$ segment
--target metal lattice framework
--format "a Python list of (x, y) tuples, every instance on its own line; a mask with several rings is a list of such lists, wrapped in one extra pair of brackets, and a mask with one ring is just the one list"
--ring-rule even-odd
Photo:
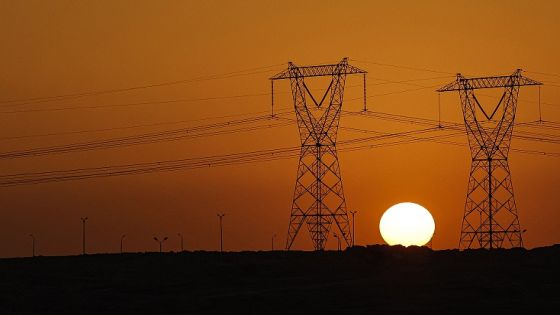
[[(543, 84), (523, 76), (518, 68), (512, 75), (474, 78), (466, 79), (459, 73), (456, 80), (438, 90), (438, 92), (459, 91), (464, 119), (472, 160), (459, 246), (462, 249), (477, 247), (489, 249), (508, 247), (523, 247), (522, 232), (521, 231), (508, 162), (508, 158), (516, 111), (519, 87), (529, 85), (540, 85)], [(474, 89), (503, 88), (503, 93), (498, 103), (492, 110), (486, 111), (474, 94)]]
[[(333, 220), (347, 246), (352, 246), (352, 237), (349, 226), (349, 221), (336, 147), (337, 134), (343, 101), (344, 88), (347, 75), (356, 74), (363, 74), (365, 83), (365, 71), (348, 64), (348, 59), (344, 58), (337, 64), (306, 66), (299, 67), (290, 62), (287, 69), (269, 79), (272, 81), (286, 79), (290, 80), (294, 105), (300, 136), (301, 148), (286, 245), (286, 250), (290, 249), (302, 225), (306, 223), (314, 245), (315, 250), (324, 250)], [(315, 98), (306, 84), (305, 79), (312, 77), (330, 77), (330, 83), (320, 101)], [(307, 102), (308, 97), (313, 103), (310, 107)], [(328, 98), (328, 106), (323, 105)]]

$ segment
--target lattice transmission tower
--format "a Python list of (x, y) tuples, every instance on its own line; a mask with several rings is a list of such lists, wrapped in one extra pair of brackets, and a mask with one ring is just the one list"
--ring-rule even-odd
[[(290, 80), (295, 112), (300, 135), (301, 147), (286, 245), (286, 250), (290, 249), (303, 224), (307, 225), (315, 250), (324, 250), (333, 220), (347, 246), (351, 246), (352, 240), (338, 157), (336, 148), (337, 134), (341, 113), (346, 77), (353, 74), (363, 74), (364, 80), (364, 106), (365, 104), (365, 71), (348, 64), (348, 59), (344, 58), (336, 64), (305, 66), (297, 66), (290, 61), (287, 69), (270, 78), (272, 85), (272, 101), (274, 105), (274, 81), (286, 79)], [(305, 78), (330, 77), (330, 82), (322, 97), (319, 101), (312, 94), (306, 83)]]
[[(508, 155), (510, 147), (516, 112), (519, 88), (528, 85), (540, 85), (543, 84), (523, 76), (519, 68), (511, 75), (473, 78), (465, 78), (459, 73), (456, 80), (437, 90), (438, 92), (459, 91), (466, 130), (472, 159), (461, 231), (459, 248), (463, 249), (479, 247), (488, 249), (508, 247), (523, 247), (522, 236), (508, 161)], [(475, 89), (503, 88), (503, 92), (498, 103), (487, 111), (474, 94)]]

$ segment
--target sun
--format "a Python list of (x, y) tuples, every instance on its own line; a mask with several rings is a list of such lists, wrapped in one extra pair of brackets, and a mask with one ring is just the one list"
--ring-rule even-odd
[(395, 245), (412, 246), (410, 245), (422, 246), (428, 243), (434, 234), (435, 228), (435, 222), (430, 212), (425, 208), (417, 204), (408, 202), (405, 202), (394, 205), (385, 211), (380, 221), (379, 226), (381, 234), (386, 243), (390, 245)]

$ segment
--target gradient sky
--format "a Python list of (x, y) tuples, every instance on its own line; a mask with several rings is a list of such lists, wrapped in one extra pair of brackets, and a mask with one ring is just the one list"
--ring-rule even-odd
[[(303, 65), (338, 61), (348, 56), (353, 64), (368, 71), (368, 102), (371, 110), (435, 119), (438, 114), (436, 87), (452, 81), (456, 72), (472, 75), (508, 74), (521, 67), (526, 75), (545, 83), (541, 90), (543, 119), (560, 122), (560, 22), (558, 1), (119, 1), (20, 1), (0, 1), (0, 52), (1, 152), (129, 135), (225, 120), (230, 118), (180, 124), (41, 137), (5, 139), (11, 137), (117, 127), (182, 120), (260, 112), (270, 109), (269, 77), (285, 68), (288, 60)], [(35, 185), (0, 188), (0, 257), (30, 255), (30, 232), (37, 236), (40, 255), (78, 254), (81, 250), (81, 216), (88, 216), (88, 252), (117, 252), (121, 233), (127, 234), (125, 249), (131, 251), (157, 250), (153, 235), (170, 237), (164, 248), (177, 251), (179, 245), (178, 232), (184, 233), (186, 249), (217, 250), (219, 239), (216, 211), (225, 212), (224, 230), (226, 250), (269, 250), (271, 235), (278, 234), (277, 247), (284, 246), (297, 166), (296, 158), (265, 163)], [(457, 248), (470, 163), (468, 148), (426, 142), (339, 154), (348, 207), (357, 210), (356, 244), (384, 243), (377, 228), (382, 213), (393, 204), (406, 201), (420, 203), (431, 211), (436, 221), (434, 248)], [(10, 174), (183, 158), (299, 145), (296, 125), (261, 131), (103, 150), (0, 161), (2, 175)], [(510, 163), (521, 225), (526, 230), (525, 244), (529, 248), (557, 243), (560, 239), (558, 198), (560, 191), (560, 158), (510, 153)], [(5, 101), (122, 88), (188, 79), (266, 66), (271, 68), (248, 75), (56, 101), (11, 106)], [(259, 96), (167, 104), (42, 111), (48, 109), (95, 106), (162, 100), (203, 98), (246, 94), (265, 94)], [(537, 87), (521, 88), (518, 122), (538, 120)], [(370, 119), (343, 117), (340, 125), (389, 132), (418, 128)], [(462, 121), (457, 92), (441, 95), (442, 120)], [(560, 153), (558, 145), (514, 140), (512, 147)], [(291, 108), (288, 82), (277, 83), (277, 107)], [(404, 84), (378, 84), (385, 80), (398, 81), (427, 78), (416, 83), (435, 88), (390, 94), (415, 88)], [(348, 77), (345, 99), (360, 98), (360, 78)], [(294, 248), (312, 249), (308, 233), (302, 229)], [(345, 110), (360, 111), (361, 100), (345, 102)], [(364, 136), (340, 130), (340, 140)], [(438, 73), (382, 65), (386, 64), (442, 71)], [(336, 248), (336, 240), (331, 238), (327, 248)], [(484, 97), (483, 101), (496, 102), (496, 98)], [(453, 139), (466, 142), (465, 135)], [(535, 131), (552, 134), (558, 130)]]

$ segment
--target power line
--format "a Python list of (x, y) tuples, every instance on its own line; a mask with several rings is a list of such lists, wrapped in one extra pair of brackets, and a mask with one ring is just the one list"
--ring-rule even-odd
[[(116, 104), (97, 105), (75, 106), (70, 106), (50, 108), (34, 108), (18, 109), (0, 112), (0, 114), (7, 114), (30, 113), (43, 112), (66, 111), (72, 110), (95, 109), (109, 108), (132, 107), (149, 105), (183, 103), (231, 99), (235, 99), (251, 97), (269, 96), (271, 94), (267, 92), (268, 93), (262, 93), (244, 94), (209, 97), (180, 99), (162, 100), (153, 101), (135, 102)], [(367, 86), (376, 86), (390, 84), (403, 84), (423, 87), (422, 85), (414, 84), (412, 82), (432, 80), (446, 78), (449, 76), (444, 77), (440, 76), (436, 77), (403, 80), (399, 81), (395, 81), (378, 78), (369, 78), (371, 79), (383, 81), (384, 82), (368, 84)], [(364, 86), (360, 84), (348, 86), (346, 88), (360, 87)], [(286, 94), (291, 92), (276, 92), (276, 94)], [(24, 104), (13, 104), (9, 106), (26, 105)], [(380, 95), (372, 95), (376, 97)]]
[[(131, 164), (53, 171), (4, 175), (0, 176), (0, 186), (11, 186), (85, 179), (162, 172), (222, 166), (228, 166), (273, 161), (295, 157), (299, 156), (299, 147), (282, 148), (202, 157)], [(427, 128), (406, 132), (380, 135), (372, 137), (357, 138), (341, 141), (342, 151), (353, 151), (391, 146), (422, 141), (430, 141), (438, 143), (464, 146), (464, 144), (456, 142), (439, 140), (443, 137), (449, 137), (449, 134), (431, 136), (423, 138), (414, 135), (429, 132)], [(513, 152), (554, 157), (560, 157), (560, 153), (511, 148)], [(368, 141), (380, 141), (402, 136), (408, 138), (387, 143), (369, 144), (362, 144)], [(436, 131), (440, 128), (430, 128), (431, 131)]]
[[(343, 111), (343, 114), (366, 117), (409, 124), (418, 124), (426, 126), (435, 126), (440, 125), (444, 128), (462, 131), (464, 127), (460, 123), (445, 121), (440, 121), (432, 119), (422, 118), (403, 115), (385, 113), (381, 112), (374, 112), (370, 111), (366, 112), (357, 112)], [(560, 140), (559, 136), (555, 135), (515, 130), (513, 137), (524, 140), (553, 143), (558, 144)], [(515, 124), (516, 127), (531, 127), (540, 122), (536, 121), (534, 122), (524, 122)]]
[[(189, 79), (180, 80), (133, 86), (124, 88), (120, 88), (74, 93), (63, 94), (51, 96), (27, 98), (25, 99), (16, 99), (0, 101), (0, 107), (11, 106), (15, 106), (38, 103), (77, 98), (97, 95), (110, 94), (145, 89), (166, 86), (189, 83), (211, 80), (231, 78), (236, 77), (264, 73), (275, 70), (270, 68), (277, 67), (284, 64), (276, 64), (267, 66), (246, 69), (220, 74), (201, 76)], [(264, 69), (269, 69), (271, 70), (259, 71), (254, 70), (261, 70)]]
[(0, 114), (11, 114), (20, 113), (41, 112), (64, 111), (72, 110), (95, 109), (103, 108), (124, 107), (141, 106), (145, 105), (166, 104), (197, 102), (219, 100), (244, 98), (249, 97), (253, 97), (266, 96), (271, 95), (268, 93), (257, 93), (253, 94), (246, 94), (223, 96), (209, 97), (201, 98), (179, 99), (165, 100), (155, 101), (137, 102), (116, 104), (98, 105), (79, 106), (51, 108), (27, 109), (21, 109), (8, 111), (4, 111), (0, 112)]
[[(379, 66), (395, 68), (409, 70), (424, 72), (439, 73), (445, 74), (456, 75), (456, 73), (428, 68), (424, 68), (393, 64), (376, 62), (372, 61), (365, 60), (349, 59), (352, 61)], [(551, 73), (542, 72), (528, 71), (523, 71), (525, 72), (538, 74), (556, 77), (560, 77), (560, 75)], [(558, 84), (553, 84), (556, 82), (547, 83), (547, 86), (560, 87)]]
[(418, 71), (437, 73), (455, 75), (456, 73), (451, 72), (432, 69), (407, 66), (384, 63), (382, 63), (371, 61), (363, 60), (349, 59), (352, 61), (369, 64), (388, 67)]
[[(61, 132), (38, 134), (24, 135), (14, 136), (0, 137), (0, 141), (32, 138), (45, 137), (79, 134), (101, 132), (120, 130), (132, 129), (148, 127), (152, 127), (166, 125), (170, 125), (187, 123), (220, 119), (238, 117), (256, 114), (262, 114), (270, 112), (269, 111), (259, 111), (228, 115), (206, 117), (202, 118), (185, 120), (168, 121), (144, 124), (140, 124), (125, 126), (120, 126), (104, 128), (92, 129), (80, 130), (76, 130)], [(280, 110), (286, 109), (285, 107), (281, 107)]]
[(533, 73), (543, 75), (556, 77), (560, 77), (560, 74), (549, 73), (545, 72), (538, 72), (534, 71), (524, 70), (524, 72)]
[[(441, 85), (435, 85), (433, 86), (422, 86), (418, 88), (413, 89), (409, 89), (392, 92), (369, 95), (366, 98), (378, 97), (404, 93), (434, 88), (439, 86)], [(357, 97), (355, 98), (347, 99), (346, 101), (362, 100), (362, 97)]]
[[(388, 143), (377, 144), (369, 145), (363, 145), (356, 147), (351, 148), (347, 150), (340, 150), (343, 151), (350, 151), (373, 148), (392, 146), (415, 143), (425, 141), (437, 143), (442, 144), (446, 144), (455, 146), (468, 147), (468, 144), (454, 141), (439, 140), (443, 138), (454, 137), (463, 133), (464, 132), (459, 132), (461, 133), (456, 133), (444, 135), (439, 135), (427, 137), (415, 137), (408, 135), (404, 136), (411, 139), (405, 140), (399, 140)], [(552, 152), (548, 152), (537, 150), (522, 149), (516, 148), (509, 149), (513, 152), (525, 154), (535, 155), (539, 155), (553, 157), (560, 157), (560, 153)]]
[[(518, 99), (519, 102), (523, 102), (537, 104), (540, 102), (538, 101), (536, 101), (524, 99)], [(541, 100), (540, 104), (544, 105), (555, 106), (560, 106), (560, 104), (556, 103), (542, 102)], [(488, 98), (496, 98), (496, 96), (489, 95), (481, 93), (477, 94)]]
[[(423, 81), (436, 80), (448, 78), (450, 78), (450, 76), (442, 76), (425, 78), (413, 79), (401, 80), (397, 81), (380, 78), (375, 78), (370, 76), (367, 78), (375, 80), (383, 81), (382, 83), (368, 84), (366, 85), (369, 86), (374, 86), (390, 84), (404, 84), (417, 86), (424, 87), (423, 85), (413, 84), (411, 82)], [(362, 85), (358, 85), (356, 86), (360, 86)]]
[[(283, 148), (263, 150), (203, 157), (140, 163), (87, 168), (82, 168), (67, 170), (51, 171), (5, 175), (0, 176), (0, 186), (9, 186), (25, 184), (34, 184), (46, 182), (60, 181), (115, 176), (138, 174), (185, 169), (202, 168), (216, 166), (223, 166), (274, 160), (287, 158), (299, 155), (300, 147), (289, 147)], [(341, 145), (345, 146), (366, 141), (381, 140), (395, 137), (399, 134), (390, 134), (386, 136), (382, 135), (373, 137), (369, 137), (345, 140), (340, 142)], [(423, 133), (427, 131), (423, 129), (416, 132)], [(402, 134), (412, 134), (415, 132), (406, 132)]]
[[(275, 123), (273, 119), (268, 115), (259, 116), (192, 127), (139, 134), (130, 136), (75, 143), (53, 146), (5, 152), (0, 152), (0, 159), (8, 159), (66, 153), (90, 150), (104, 149), (145, 144), (167, 141), (173, 141), (212, 136), (245, 132), (277, 127), (286, 126), (286, 123)], [(242, 127), (231, 129), (233, 127), (249, 124), (260, 123), (263, 122), (273, 122), (267, 125)], [(277, 115), (282, 115), (286, 113), (280, 113)], [(226, 128), (225, 130), (215, 130)]]
[[(8, 159), (66, 153), (90, 150), (104, 149), (146, 144), (168, 141), (174, 141), (205, 137), (254, 131), (264, 129), (287, 126), (289, 124), (281, 123), (273, 123), (266, 125), (242, 127), (231, 129), (233, 127), (246, 124), (250, 124), (273, 121), (269, 115), (265, 115), (198, 126), (153, 132), (134, 135), (123, 137), (98, 140), (60, 145), (4, 152), (0, 152), (0, 159)], [(463, 127), (459, 123), (433, 120), (424, 118), (378, 112), (362, 112), (356, 113), (347, 111), (343, 111), (343, 115), (366, 115), (366, 117), (397, 122), (410, 124), (410, 123), (423, 125), (432, 127), (437, 126), (441, 127), (445, 126), (452, 129), (462, 131)], [(522, 131), (517, 131), (513, 137), (529, 141), (535, 141), (552, 143), (556, 144), (560, 143), (560, 138), (555, 135)], [(281, 117), (289, 112), (279, 112), (277, 119), (283, 119), (294, 123), (293, 119), (289, 119)], [(528, 125), (528, 123), (518, 123), (517, 126), (523, 126)]]

